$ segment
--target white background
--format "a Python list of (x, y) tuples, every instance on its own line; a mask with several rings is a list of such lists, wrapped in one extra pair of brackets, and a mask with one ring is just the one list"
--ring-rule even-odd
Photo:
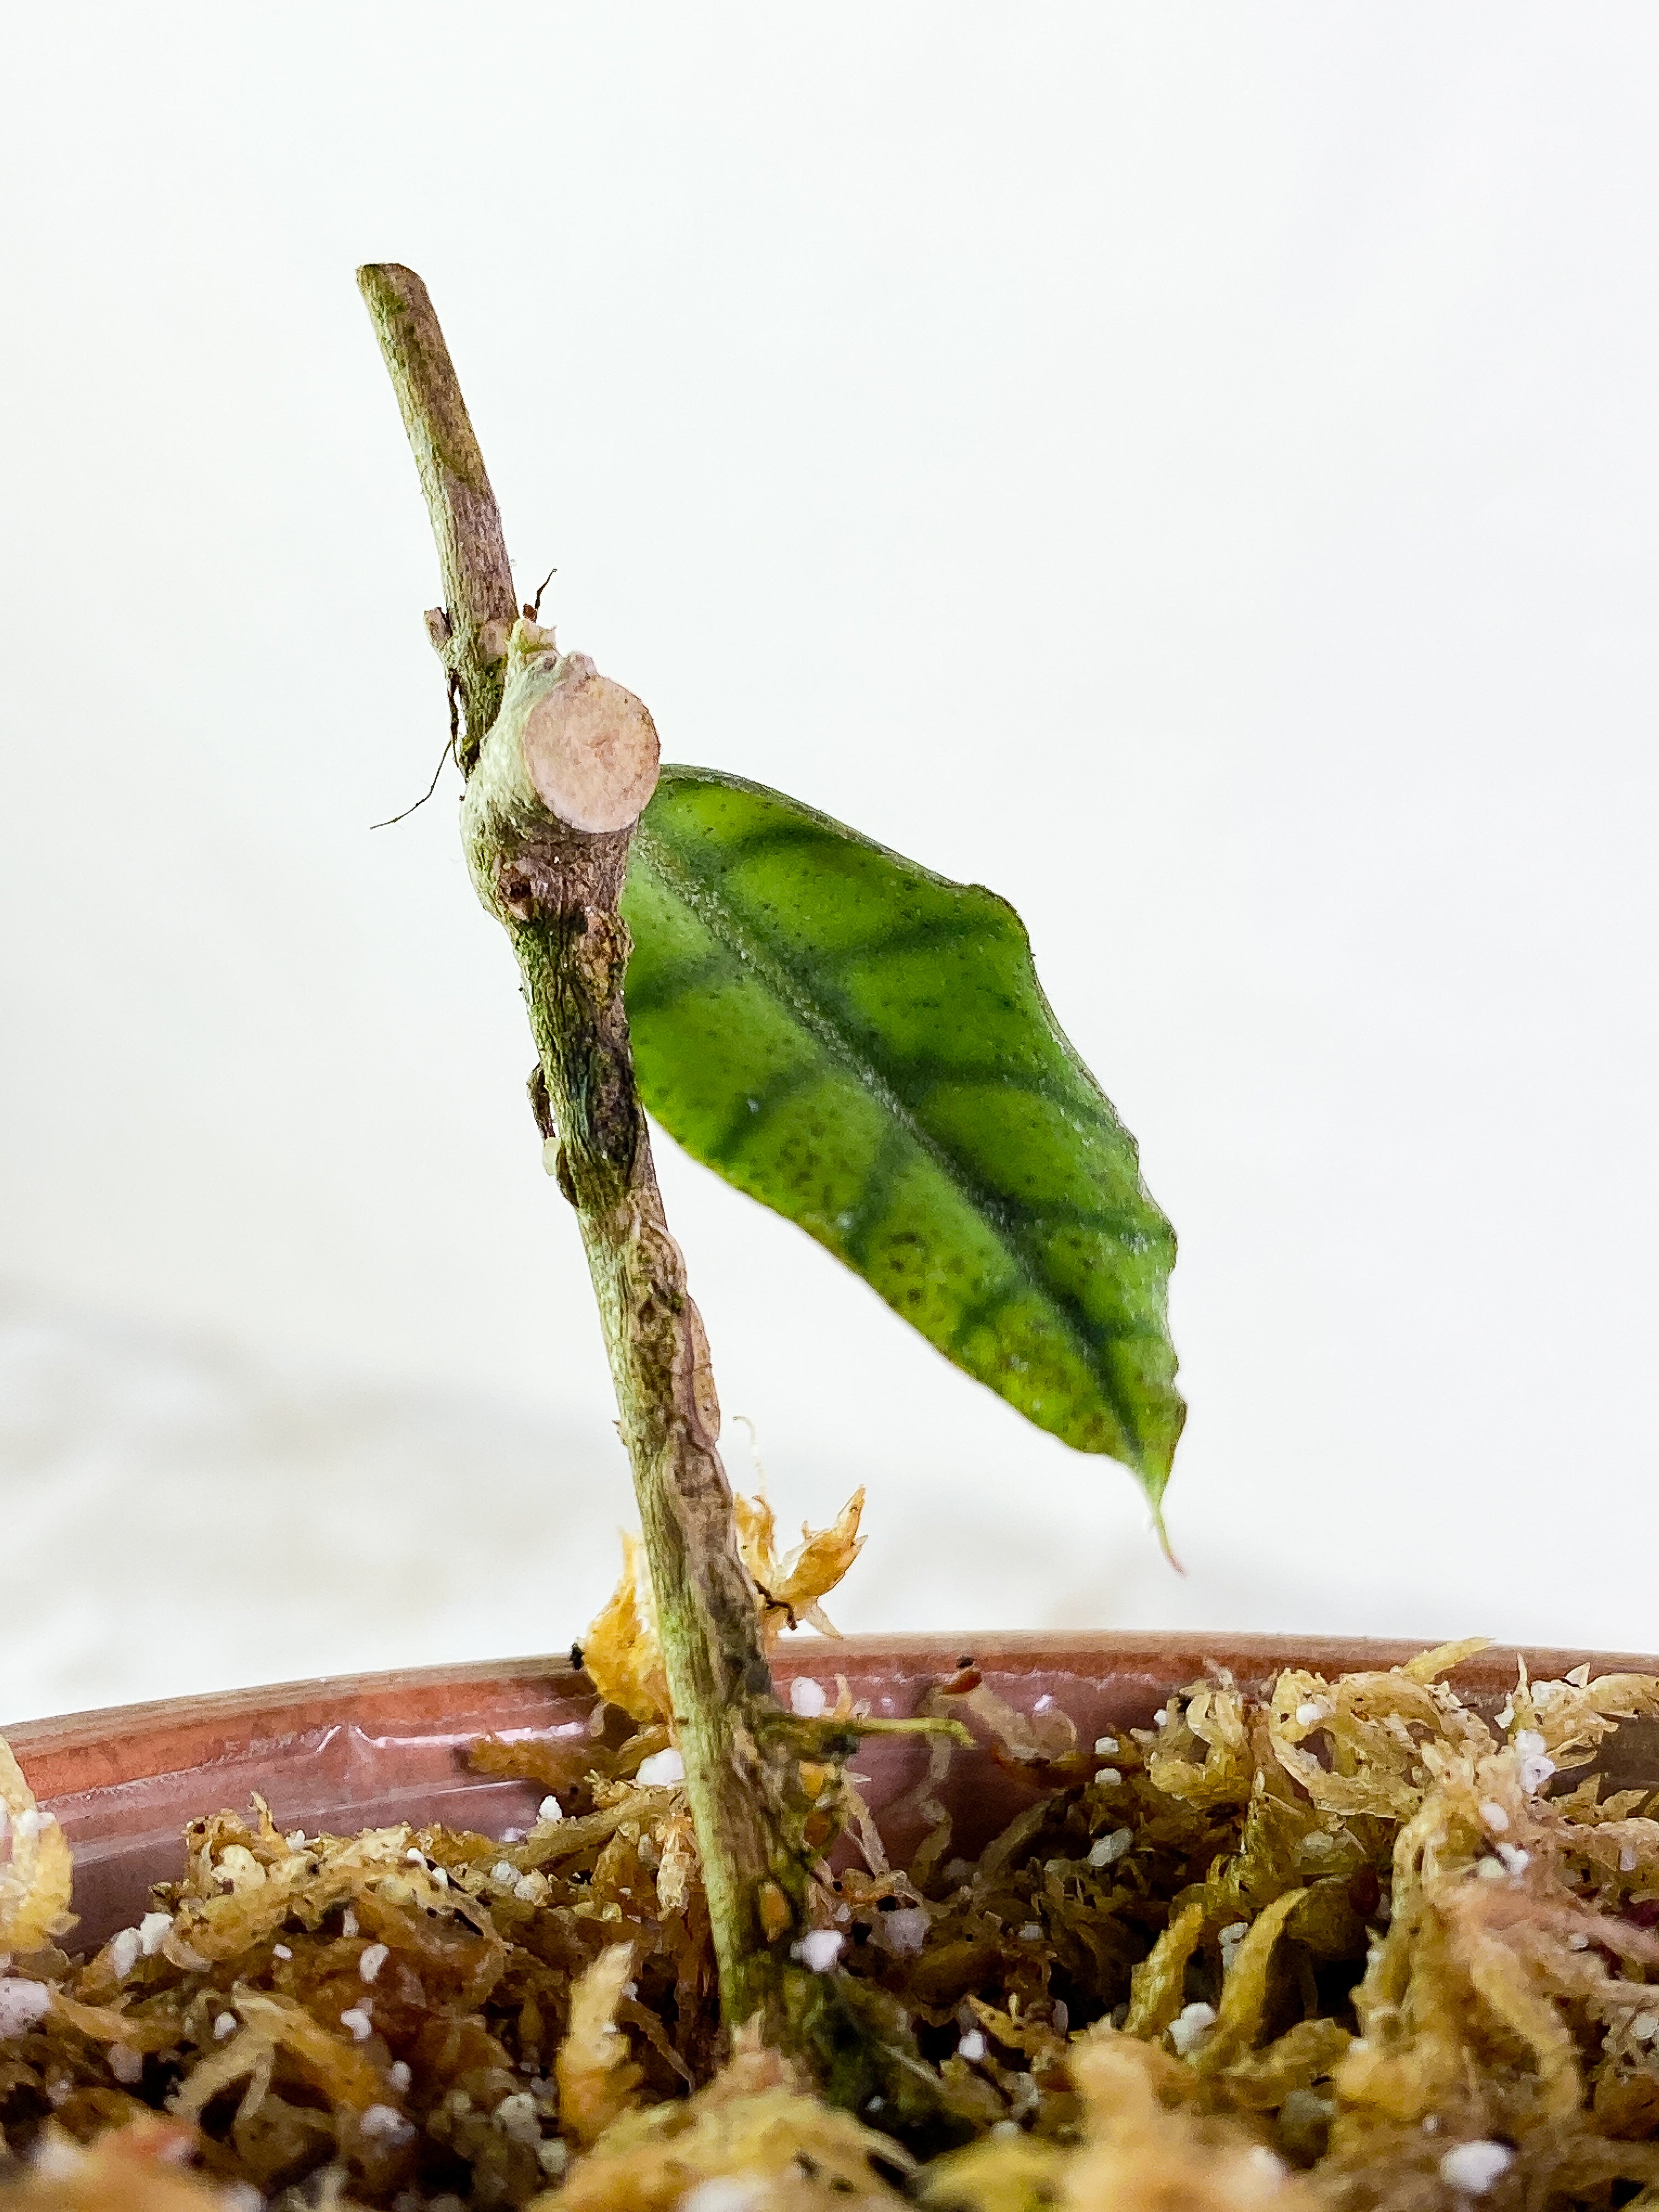
[(444, 740), (443, 690), (421, 625), (436, 570), (401, 430), (351, 276), (362, 258), (404, 258), (428, 277), (465, 383), (526, 591), (556, 562), (544, 611), (652, 706), (669, 755), (770, 781), (1023, 910), (1050, 997), (1141, 1142), (1147, 1179), (1182, 1235), (1172, 1315), (1193, 1413), (1169, 1502), (1184, 1580), (1161, 1565), (1130, 1479), (1054, 1445), (945, 1364), (813, 1246), (672, 1152), (662, 1168), (731, 1411), (749, 1414), (786, 1520), (869, 1485), (871, 1544), (837, 1610), (846, 1626), (1198, 1624), (1656, 1644), (1655, 926), (1658, 26), (1638, 5), (828, 7), (54, 6), (12, 18), (1, 91), (5, 769), (0, 822), (5, 1360), (0, 1380), (0, 1709), (15, 1716), (181, 1688), (561, 1644), (598, 1605), (630, 1504), (572, 1218), (544, 1176), (522, 1088), (531, 1054), (507, 951), (463, 878), (452, 775), (412, 821), (369, 833), (422, 790)]

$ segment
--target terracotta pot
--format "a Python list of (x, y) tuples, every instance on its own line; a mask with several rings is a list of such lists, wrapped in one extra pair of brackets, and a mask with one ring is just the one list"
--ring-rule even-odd
[[(281, 1826), (342, 1833), (370, 1825), (440, 1820), (492, 1833), (531, 1825), (538, 1793), (530, 1786), (481, 1778), (467, 1768), (465, 1747), (482, 1735), (576, 1737), (585, 1733), (595, 1698), (566, 1659), (538, 1658), (315, 1680), (28, 1723), (5, 1731), (33, 1789), (62, 1822), (76, 1854), (76, 1946), (95, 1944), (144, 1911), (149, 1884), (182, 1871), (181, 1831), (193, 1817), (264, 1795)], [(909, 1715), (924, 1689), (970, 1656), (995, 1691), (1027, 1714), (1057, 1706), (1074, 1722), (1083, 1741), (1147, 1722), (1170, 1690), (1224, 1667), (1245, 1686), (1263, 1686), (1286, 1664), (1324, 1673), (1395, 1665), (1420, 1644), (1182, 1634), (980, 1635), (793, 1639), (776, 1668), (781, 1686), (809, 1674), (830, 1689), (841, 1674), (877, 1716)], [(1030, 1798), (1019, 1778), (983, 1754), (957, 1756), (943, 1793), (957, 1822), (953, 1848), (970, 1855)], [(919, 1815), (902, 1801), (925, 1768), (926, 1751), (913, 1740), (872, 1740), (861, 1750), (857, 1768), (893, 1856), (900, 1862), (921, 1833)], [(1605, 1765), (1616, 1786), (1659, 1783), (1659, 1723), (1630, 1723), (1620, 1729)], [(1506, 1646), (1485, 1651), (1451, 1678), (1466, 1700), (1491, 1713), (1515, 1682), (1517, 1651)], [(1556, 1678), (1587, 1660), (1595, 1670), (1659, 1673), (1659, 1658), (1557, 1650), (1527, 1651), (1534, 1675)]]

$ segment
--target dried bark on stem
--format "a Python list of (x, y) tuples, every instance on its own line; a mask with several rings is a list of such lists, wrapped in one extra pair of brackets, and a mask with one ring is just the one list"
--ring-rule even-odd
[(734, 2024), (759, 2014), (769, 2035), (800, 2045), (802, 2021), (823, 2009), (813, 1978), (789, 1962), (790, 1942), (801, 1930), (811, 1873), (800, 1769), (802, 1724), (778, 1707), (759, 1632), (756, 1593), (738, 1553), (731, 1494), (716, 1448), (719, 1416), (702, 1326), (688, 1291), (684, 1259), (667, 1227), (635, 1077), (622, 992), (629, 938), (617, 910), (633, 824), (655, 781), (655, 735), (642, 706), (578, 656), (559, 656), (551, 632), (517, 618), (499, 516), (443, 338), (422, 281), (405, 268), (368, 267), (358, 274), (403, 411), (439, 544), (447, 608), (429, 627), (465, 702), (464, 839), (475, 887), (510, 936), (523, 977), (540, 1063), (532, 1087), (561, 1189), (576, 1211), (595, 1288), (637, 1496), (713, 1927), (725, 2016)]
[[(505, 702), (465, 792), (462, 833), (475, 887), (507, 930), (518, 957), (540, 1060), (537, 1102), (558, 1185), (578, 1214), (609, 1354), (625, 1446), (629, 1455), (729, 2019), (772, 2012), (778, 1984), (774, 1947), (799, 1934), (809, 1875), (798, 1754), (780, 1731), (753, 1585), (738, 1554), (731, 1495), (717, 1449), (719, 1413), (702, 1325), (689, 1292), (684, 1259), (667, 1226), (635, 1083), (622, 993), (629, 939), (617, 911), (632, 828), (580, 830), (550, 810), (544, 793), (574, 786), (569, 763), (546, 757), (548, 725), (579, 718), (547, 710), (565, 694), (589, 694), (604, 683), (579, 656), (560, 657), (550, 633), (522, 621), (514, 633)], [(602, 793), (590, 775), (583, 788), (592, 814), (614, 811), (640, 791), (637, 753), (628, 735), (644, 709), (614, 684), (607, 705), (617, 735), (613, 778)]]

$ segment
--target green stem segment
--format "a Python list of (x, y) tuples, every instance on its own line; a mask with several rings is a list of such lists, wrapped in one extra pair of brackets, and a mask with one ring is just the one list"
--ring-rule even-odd
[(519, 612), (499, 511), (435, 312), (420, 276), (400, 264), (369, 264), (357, 270), (358, 285), (371, 315), (412, 448), (440, 557), (445, 605), (427, 614), (428, 629), (465, 708), (456, 753), (464, 775), (470, 775), (501, 702), (507, 637)]
[(463, 808), (464, 837), (475, 886), (509, 933), (520, 964), (539, 1056), (538, 1108), (560, 1188), (576, 1210), (603, 1325), (626, 1448), (629, 1455), (720, 1965), (723, 2008), (733, 2021), (770, 2008), (769, 1945), (799, 1932), (808, 1875), (798, 1757), (780, 1731), (753, 1585), (738, 1554), (732, 1498), (716, 1446), (719, 1417), (702, 1325), (689, 1292), (683, 1255), (668, 1229), (635, 1085), (622, 993), (629, 938), (617, 911), (631, 831), (585, 835), (552, 818), (531, 791), (515, 717), (506, 715), (486, 740)]
[(702, 1325), (688, 1291), (684, 1259), (667, 1226), (635, 1078), (622, 991), (629, 941), (617, 911), (632, 829), (576, 829), (548, 805), (526, 763), (524, 717), (501, 711), (509, 672), (552, 661), (550, 636), (516, 617), (499, 515), (441, 333), (421, 279), (399, 266), (374, 266), (358, 273), (404, 417), (438, 540), (447, 607), (428, 625), (465, 704), (464, 837), (475, 886), (507, 930), (519, 960), (540, 1061), (532, 1088), (562, 1190), (575, 1209), (596, 1292), (634, 1479), (710, 1914), (725, 2017), (733, 2024), (760, 2014), (769, 2036), (797, 2042), (802, 1971), (789, 1965), (789, 1943), (802, 1929), (811, 1871), (799, 1729), (778, 1705), (761, 1639), (755, 1589), (739, 1556), (731, 1494), (716, 1447), (719, 1417)]

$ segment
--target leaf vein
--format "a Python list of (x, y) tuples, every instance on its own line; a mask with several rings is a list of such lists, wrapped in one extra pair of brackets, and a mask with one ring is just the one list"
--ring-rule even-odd
[(966, 1202), (992, 1223), (1030, 1288), (1058, 1314), (1109, 1406), (1130, 1449), (1138, 1454), (1144, 1444), (1133, 1407), (1127, 1401), (1104, 1352), (1117, 1333), (1098, 1328), (1074, 1296), (1048, 1280), (1011, 1198), (973, 1173), (927, 1129), (881, 1069), (854, 1055), (832, 1024), (824, 1020), (787, 957), (743, 934), (734, 910), (673, 842), (655, 832), (646, 817), (636, 835), (636, 848), (708, 932), (750, 975), (768, 986), (831, 1061), (842, 1066), (885, 1110)]

